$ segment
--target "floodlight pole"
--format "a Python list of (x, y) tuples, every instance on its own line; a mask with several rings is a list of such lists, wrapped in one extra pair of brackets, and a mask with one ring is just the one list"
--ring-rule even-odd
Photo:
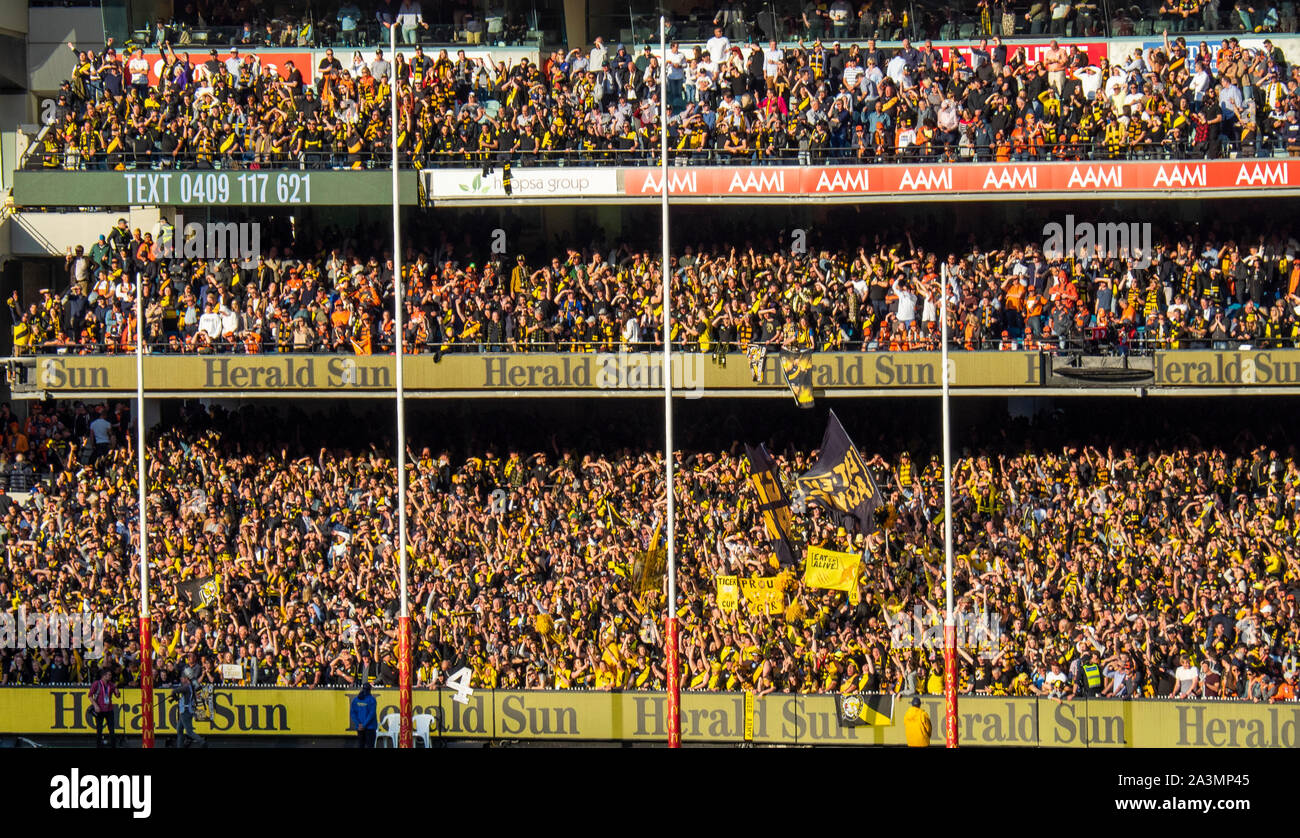
[(943, 263), (940, 270), (941, 286), (939, 297), (941, 312), (942, 424), (944, 502), (945, 597), (944, 648), (945, 741), (948, 748), (958, 748), (958, 714), (956, 635), (953, 588), (952, 500), (950, 452), (951, 436), (948, 306), (949, 294), (947, 264)]
[(400, 607), (398, 622), (399, 714), (399, 747), (412, 749), (412, 668), (407, 563), (406, 451), (404, 372), (404, 308), (401, 267), (398, 123), (397, 25), (395, 19), (390, 26), (390, 71), (392, 203), (393, 275), (395, 301), (394, 332), (397, 453), (398, 560)]
[(135, 282), (136, 304), (136, 430), (139, 536), (139, 569), (141, 590), (139, 604), (141, 723), (143, 749), (153, 749), (155, 741), (153, 694), (152, 646), (149, 603), (149, 580), (147, 534), (147, 483), (145, 445), (145, 407), (143, 379), (144, 310), (140, 279), (138, 275)]
[(680, 748), (680, 666), (678, 656), (675, 542), (674, 535), (672, 369), (671, 340), (671, 274), (669, 250), (669, 201), (668, 162), (666, 17), (661, 15), (660, 24), (661, 65), (660, 69), (661, 196), (662, 247), (661, 262), (663, 325), (662, 375), (664, 388), (665, 470), (666, 505), (665, 540), (666, 547), (667, 611), (665, 618), (665, 651), (667, 674), (667, 711), (668, 747)]

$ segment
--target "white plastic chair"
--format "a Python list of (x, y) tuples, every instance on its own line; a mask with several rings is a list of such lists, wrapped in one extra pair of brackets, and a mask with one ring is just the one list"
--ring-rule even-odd
[(380, 740), (389, 740), (391, 748), (397, 748), (400, 730), (400, 715), (396, 713), (390, 713), (382, 719), (376, 733), (375, 747), (379, 747)]
[(422, 741), (425, 748), (432, 748), (431, 741), (431, 731), (434, 725), (435, 717), (430, 714), (418, 714), (413, 717), (413, 740)]

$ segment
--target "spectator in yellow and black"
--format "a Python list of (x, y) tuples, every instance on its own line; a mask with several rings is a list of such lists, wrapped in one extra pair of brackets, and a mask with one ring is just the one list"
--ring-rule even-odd
[(29, 354), (39, 341), (40, 336), (35, 328), (31, 312), (23, 311), (20, 305), (18, 292), (14, 291), (8, 301), (8, 307), (12, 328), (12, 344), (16, 355)]

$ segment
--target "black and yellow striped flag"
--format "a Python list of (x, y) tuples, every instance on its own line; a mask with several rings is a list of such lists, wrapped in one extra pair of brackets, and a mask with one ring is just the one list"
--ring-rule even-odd
[(861, 693), (841, 694), (836, 697), (839, 713), (840, 726), (861, 726), (866, 725), (889, 726), (893, 724), (893, 716), (894, 696), (889, 694), (882, 695)]
[(762, 444), (755, 448), (745, 446), (749, 464), (749, 477), (758, 497), (758, 505), (771, 543), (781, 565), (794, 565), (797, 561), (795, 557), (793, 520), (789, 500), (780, 482), (780, 478), (776, 465)]
[(802, 408), (811, 408), (814, 402), (812, 380), (813, 349), (788, 349), (782, 348), (781, 353), (781, 365), (783, 374), (798, 406)]

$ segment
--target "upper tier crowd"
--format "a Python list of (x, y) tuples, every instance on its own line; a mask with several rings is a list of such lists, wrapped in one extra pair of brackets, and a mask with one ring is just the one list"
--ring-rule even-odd
[[(1082, 49), (1053, 42), (1029, 58), (1024, 49), (992, 36), (966, 50), (934, 48), (929, 41), (886, 49), (867, 43), (732, 44), (721, 25), (704, 45), (684, 49), (673, 43), (667, 53), (668, 142), (677, 163), (791, 163), (996, 160), (1001, 161), (1217, 157), (1300, 152), (1300, 73), (1271, 41), (1249, 50), (1230, 37), (1217, 49), (1179, 37), (1163, 46), (1092, 61)], [(139, 50), (93, 52), (72, 46), (77, 65), (50, 112), (50, 125), (25, 160), (28, 167), (78, 169), (175, 168), (367, 168), (391, 165), (390, 58), (383, 49), (322, 57), (317, 68), (262, 64), (254, 52), (166, 53), (156, 66)], [(511, 62), (417, 47), (396, 57), (399, 102), (397, 146), (404, 166), (426, 167), (577, 162), (652, 163), (660, 151), (660, 57), (648, 47), (636, 55), (598, 39), (590, 50), (555, 51), (539, 64), (524, 58)]]
[[(704, 41), (718, 25), (734, 40), (815, 38), (897, 40), (906, 35), (950, 40), (974, 35), (1031, 36), (1050, 34), (1072, 37), (1151, 35), (1166, 32), (1292, 33), (1298, 31), (1295, 4), (1289, 0), (1256, 3), (1215, 0), (1154, 0), (1146, 3), (1093, 0), (962, 0), (955, 2), (884, 0), (776, 0), (751, 0), (668, 10), (669, 38)], [(381, 45), (390, 41), (390, 28), (396, 26), (398, 43), (420, 44), (461, 42), (510, 45), (535, 42), (545, 20), (535, 5), (499, 0), (485, 3), (455, 0), (426, 4), (418, 0), (343, 0), (310, 8), (292, 2), (265, 9), (245, 0), (188, 0), (160, 10), (140, 36), (149, 45), (205, 43), (246, 46), (284, 47)], [(633, 15), (630, 11), (588, 18), (594, 32), (611, 26), (651, 41), (658, 35), (658, 18), (653, 14)], [(35, 5), (67, 5), (80, 0), (36, 0)]]
[[(834, 351), (938, 349), (943, 268), (950, 280), (950, 338), (953, 348), (1115, 352), (1150, 349), (1294, 346), (1300, 329), (1300, 243), (1284, 228), (1238, 234), (1201, 230), (1152, 242), (1143, 258), (1052, 251), (1048, 244), (1003, 241), (986, 250), (973, 241), (962, 252), (938, 254), (906, 237), (862, 239), (860, 247), (795, 254), (768, 241), (688, 246), (672, 258), (672, 344), (684, 351), (725, 355), (755, 344)], [(372, 354), (392, 352), (395, 338), (392, 254), (369, 252), (354, 239), (328, 234), (302, 253), (274, 246), (246, 266), (235, 260), (171, 259), (159, 254), (183, 249), (165, 227), (158, 240), (121, 220), (109, 233), (67, 255), (67, 289), (43, 289), (40, 300), (9, 299), (16, 354), (134, 352), (137, 282), (143, 299), (146, 343), (149, 352), (329, 352)], [(409, 245), (402, 264), (406, 353), (525, 351), (648, 351), (662, 346), (662, 284), (658, 253), (621, 243), (573, 248), (547, 259), (479, 260), (471, 247), (443, 233), (437, 244)]]
[[(962, 692), (993, 695), (1218, 697), (1262, 701), (1294, 699), (1300, 637), (1295, 598), (1300, 586), (1300, 461), (1284, 426), (1252, 433), (1214, 424), (1204, 440), (1179, 427), (1146, 427), (1127, 445), (1142, 416), (1097, 439), (1093, 417), (962, 429), (984, 441), (954, 461), (955, 606), (965, 616), (959, 671)], [(200, 683), (223, 683), (220, 664), (242, 664), (240, 683), (307, 686), (395, 683), (395, 472), (391, 450), (364, 441), (367, 423), (343, 414), (293, 422), (251, 406), (236, 414), (189, 405), (148, 443), (155, 673), (164, 684), (189, 665)], [(634, 556), (649, 547), (662, 520), (663, 454), (641, 448), (574, 450), (555, 443), (537, 451), (507, 442), (466, 449), (412, 448), (408, 468), (410, 572), (417, 686), (435, 686), (466, 665), (476, 688), (663, 689), (662, 589), (637, 594), (630, 581)], [(935, 628), (942, 603), (941, 467), (937, 457), (912, 456), (897, 442), (907, 435), (874, 423), (883, 433), (862, 447), (891, 506), (882, 530), (856, 534), (794, 495), (797, 542), (864, 554), (857, 605), (844, 593), (807, 587), (798, 568), (777, 568), (738, 444), (676, 451), (679, 617), (685, 687), (696, 690), (941, 693), (943, 658)], [(24, 419), (7, 415), (5, 444), (53, 473), (22, 504), (0, 492), (0, 602), (33, 613), (86, 610), (108, 615), (104, 652), (0, 650), (0, 683), (85, 682), (107, 666), (122, 686), (138, 684), (135, 462), (128, 410), (46, 402)], [(780, 606), (724, 608), (715, 595), (717, 576), (779, 577)], [(778, 444), (775, 452), (787, 489), (817, 454)], [(13, 472), (6, 453), (0, 479)]]

